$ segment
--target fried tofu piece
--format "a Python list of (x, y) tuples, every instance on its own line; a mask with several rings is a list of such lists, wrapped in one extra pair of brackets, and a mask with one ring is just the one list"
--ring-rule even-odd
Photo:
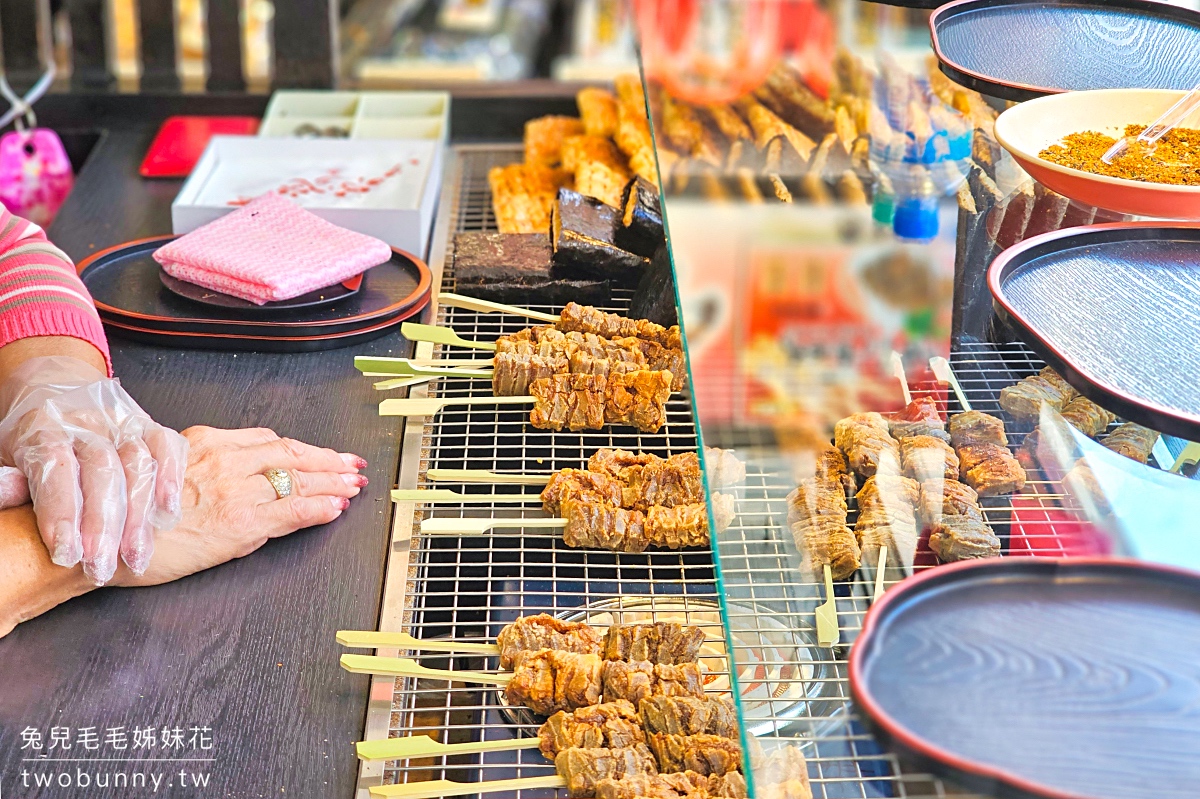
[(488, 177), (497, 224), (501, 233), (548, 233), (550, 228), (550, 215), (559, 187), (572, 184), (570, 172), (535, 164), (513, 164), (502, 167), (494, 167), (489, 172)]
[(575, 97), (586, 134), (590, 136), (611, 137), (615, 136), (618, 122), (617, 111), (617, 97), (611, 92), (604, 89), (591, 87), (580, 90)]
[(564, 140), (568, 137), (584, 134), (584, 124), (579, 118), (560, 116), (545, 116), (526, 122), (524, 132), (525, 160), (527, 164), (539, 164), (552, 167), (558, 165), (562, 159), (562, 151)]

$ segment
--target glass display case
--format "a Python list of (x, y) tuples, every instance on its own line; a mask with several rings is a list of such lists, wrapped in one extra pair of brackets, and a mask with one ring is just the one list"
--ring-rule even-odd
[[(992, 125), (1005, 104), (953, 83), (940, 70), (928, 43), (927, 13), (853, 2), (829, 6), (782, 4), (773, 9), (715, 3), (673, 29), (674, 42), (643, 39), (643, 90), (652, 124), (662, 204), (690, 367), (691, 393), (714, 509), (732, 496), (738, 513), (723, 530), (715, 512), (710, 516), (734, 675), (755, 797), (943, 796), (949, 789), (935, 776), (908, 768), (878, 741), (852, 701), (847, 659), (872, 602), (913, 574), (953, 561), (984, 557), (1066, 557), (1120, 555), (1195, 568), (1197, 548), (1180, 533), (1194, 526), (1198, 486), (1186, 476), (1186, 443), (1120, 419), (1064, 382), (994, 309), (986, 272), (998, 254), (1038, 235), (1084, 224), (1125, 221), (1129, 218), (1073, 202), (1030, 179), (996, 141)], [(761, 44), (782, 14), (807, 14), (798, 34), (775, 49)], [(730, 449), (746, 466), (745, 482), (730, 486), (713, 462), (712, 447)]]

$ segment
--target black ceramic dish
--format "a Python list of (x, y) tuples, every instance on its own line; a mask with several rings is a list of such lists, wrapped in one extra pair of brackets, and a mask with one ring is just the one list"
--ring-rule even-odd
[(998, 314), (1039, 354), (1083, 394), (1131, 421), (1189, 440), (1200, 440), (1200, 295), (1200, 229), (1185, 223), (1150, 222), (1109, 224), (1063, 230), (1037, 236), (1003, 252), (989, 268), (988, 280)]
[(1120, 88), (1190, 89), (1200, 81), (1200, 14), (1184, 8), (1145, 0), (1092, 0), (1086, 3), (1061, 0), (959, 0), (940, 7), (929, 19), (933, 46), (943, 72), (955, 82), (989, 95), (1019, 102), (1062, 91)]
[(877, 735), (905, 757), (956, 780), (971, 790), (991, 795), (1072, 799), (1192, 799), (1200, 782), (1200, 667), (1200, 574), (1121, 560), (1008, 558), (952, 564), (927, 571), (890, 590), (872, 607), (852, 651), (849, 674), (853, 699), (868, 717)]
[(359, 275), (342, 283), (321, 289), (287, 300), (268, 302), (260, 306), (240, 298), (225, 294), (173, 277), (160, 268), (159, 277), (165, 288), (178, 296), (210, 307), (236, 311), (245, 318), (273, 318), (295, 312), (334, 305), (358, 293), (364, 281), (364, 275)]
[(150, 255), (173, 237), (159, 237), (124, 244), (95, 254), (78, 265), (80, 276), (92, 295), (102, 319), (128, 329), (212, 337), (213, 342), (230, 342), (243, 335), (257, 342), (275, 339), (322, 339), (327, 336), (362, 332), (385, 322), (396, 323), (428, 304), (432, 277), (426, 265), (415, 257), (395, 249), (392, 260), (371, 270), (361, 289), (354, 295), (331, 305), (298, 309), (286, 314), (272, 314), (266, 318), (248, 317), (239, 309), (208, 306), (180, 297), (165, 288), (159, 276), (160, 268)]

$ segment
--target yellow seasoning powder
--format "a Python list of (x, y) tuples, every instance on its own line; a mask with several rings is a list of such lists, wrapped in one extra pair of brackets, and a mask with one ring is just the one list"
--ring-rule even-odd
[[(1093, 131), (1074, 133), (1039, 153), (1041, 159), (1064, 166), (1110, 177), (1147, 182), (1181, 185), (1200, 185), (1200, 130), (1177, 128), (1167, 133), (1154, 147), (1133, 141), (1124, 154), (1114, 159), (1112, 164), (1105, 163), (1100, 159), (1116, 141), (1113, 137)], [(1132, 139), (1140, 135), (1146, 126), (1130, 124), (1125, 128), (1125, 135)]]

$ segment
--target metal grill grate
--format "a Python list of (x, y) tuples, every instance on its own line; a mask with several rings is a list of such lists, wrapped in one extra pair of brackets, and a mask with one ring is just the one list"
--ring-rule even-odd
[[(523, 614), (593, 609), (586, 616), (614, 613), (627, 620), (668, 619), (698, 624), (719, 638), (721, 629), (711, 552), (620, 554), (568, 549), (561, 541), (561, 531), (532, 529), (472, 538), (413, 535), (406, 609), (414, 637), (491, 641), (502, 625)], [(619, 447), (665, 455), (695, 450), (697, 443), (688, 397), (676, 395), (667, 406), (667, 425), (653, 436), (622, 427), (587, 433), (537, 431), (528, 425), (528, 407), (501, 409), (480, 406), (447, 409), (427, 421), (422, 436), (418, 487), (450, 488), (461, 492), (500, 493), (511, 487), (428, 482), (424, 476), (429, 468), (474, 469), (507, 472), (539, 472), (581, 466), (598, 447)], [(504, 739), (537, 732), (532, 718), (502, 709), (496, 691), (469, 685), (400, 679), (396, 682), (389, 736), (429, 734), (444, 742)], [(385, 764), (384, 783), (437, 779), (476, 781), (551, 774), (554, 767), (535, 750)], [(520, 148), (460, 148), (461, 177), (451, 212), (452, 232), (495, 229), (486, 177), (488, 168), (521, 159)], [(518, 331), (530, 323), (522, 318), (441, 308), (435, 323), (450, 326), (466, 338), (490, 339)], [(527, 504), (439, 505), (419, 510), (417, 518), (433, 516), (543, 516), (539, 501), (534, 493)], [(456, 379), (431, 384), (430, 396), (490, 396), (490, 381)], [(477, 670), (496, 666), (479, 657), (425, 657), (425, 665)], [(720, 655), (704, 659), (715, 679), (722, 680), (727, 668)], [(441, 348), (438, 357), (486, 357), (487, 353)], [(616, 291), (611, 311), (627, 310), (632, 291)], [(443, 274), (442, 290), (453, 290), (453, 269), (448, 263)], [(528, 797), (554, 795), (554, 791), (523, 791)], [(533, 306), (551, 313), (559, 309)]]
[[(812, 611), (824, 599), (822, 586), (805, 580), (797, 568), (800, 559), (785, 525), (787, 486), (776, 475), (786, 472), (751, 462), (747, 483), (738, 489), (739, 517), (718, 539), (731, 635), (741, 669), (742, 706), (750, 731), (760, 739), (799, 744), (809, 760), (814, 797), (942, 797), (952, 790), (933, 776), (905, 771), (894, 756), (877, 746), (849, 702), (846, 657), (868, 607), (870, 588), (860, 577), (837, 587), (843, 647), (833, 651), (816, 647)], [(490, 641), (504, 624), (521, 614), (592, 609), (626, 615), (626, 619), (669, 618), (702, 625), (719, 637), (718, 594), (710, 552), (616, 554), (567, 549), (556, 531), (528, 530), (476, 538), (412, 536), (404, 622), (415, 637)], [(536, 431), (527, 424), (527, 408), (501, 410), (480, 406), (445, 410), (423, 426), (418, 486), (484, 493), (502, 493), (507, 487), (427, 482), (429, 468), (530, 472), (580, 466), (599, 447), (621, 447), (667, 455), (696, 449), (697, 440), (688, 399), (679, 395), (668, 405), (668, 423), (659, 434), (647, 435), (620, 428), (582, 434)], [(514, 716), (500, 705), (495, 690), (457, 683), (402, 679), (395, 681), (389, 736), (426, 734), (444, 742), (506, 739), (536, 731), (530, 716)], [(1061, 489), (1049, 480), (1032, 480), (1019, 499), (988, 498), (984, 512), (1009, 553), (1059, 555), (1070, 524), (1060, 514)], [(387, 763), (384, 783), (445, 779), (470, 782), (549, 774), (553, 767), (535, 750)], [(1022, 346), (980, 346), (966, 348), (951, 359), (974, 408), (998, 414), (998, 391), (1043, 365)], [(519, 148), (458, 148), (460, 180), (449, 208), (453, 231), (495, 229), (486, 177), (488, 168), (521, 158)], [(436, 320), (468, 338), (491, 339), (527, 325), (519, 318), (442, 308)], [(534, 497), (525, 505), (438, 505), (417, 511), (424, 516), (540, 515), (540, 503)], [(431, 386), (431, 395), (466, 396), (490, 394), (487, 381), (444, 380)], [(481, 657), (423, 657), (425, 665), (474, 670), (496, 667)], [(1029, 429), (1010, 425), (1012, 443), (1018, 446)], [(724, 680), (719, 652), (706, 663)], [(621, 311), (629, 305), (628, 291), (608, 310)], [(442, 290), (453, 288), (453, 273), (447, 265)], [(448, 350), (441, 354), (477, 358), (479, 353)], [(553, 790), (524, 791), (527, 797), (552, 796)], [(736, 441), (762, 451), (741, 432)]]

